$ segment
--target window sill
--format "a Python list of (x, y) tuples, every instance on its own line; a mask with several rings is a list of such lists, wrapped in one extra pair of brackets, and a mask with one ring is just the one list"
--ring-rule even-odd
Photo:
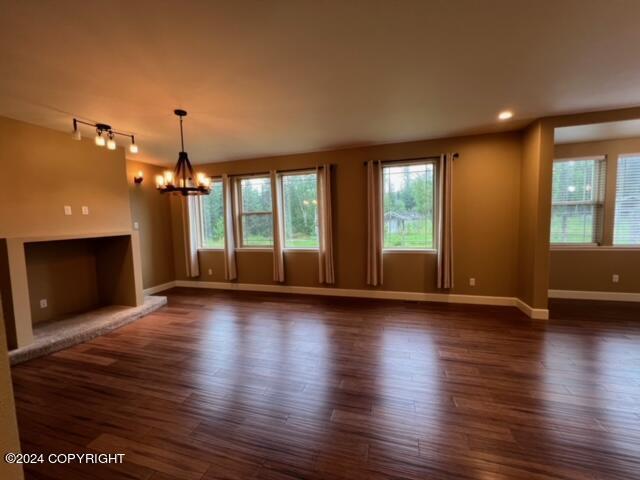
[(301, 248), (293, 247), (288, 247), (283, 249), (286, 252), (303, 252), (314, 253), (318, 253), (319, 249), (317, 248), (305, 248), (299, 247)]
[(221, 247), (219, 248), (198, 248), (198, 251), (207, 252), (223, 252), (224, 250), (225, 249)]
[(235, 250), (239, 252), (273, 252), (273, 247), (237, 247)]
[(437, 254), (437, 249), (383, 249), (383, 254), (397, 254), (395, 253), (401, 254), (405, 253), (412, 254)]
[(586, 245), (552, 245), (550, 248), (551, 251), (640, 251), (640, 245), (632, 245), (628, 246), (620, 245), (603, 245), (590, 244)]

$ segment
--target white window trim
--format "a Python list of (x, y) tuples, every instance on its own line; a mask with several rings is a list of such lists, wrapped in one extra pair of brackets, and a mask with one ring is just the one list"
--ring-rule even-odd
[(236, 249), (236, 251), (273, 251), (274, 247), (273, 244), (274, 240), (272, 231), (272, 245), (267, 244), (252, 246), (244, 244), (244, 240), (242, 226), (242, 222), (243, 216), (252, 215), (271, 215), (273, 223), (274, 216), (273, 213), (273, 201), (272, 203), (272, 211), (267, 211), (243, 213), (242, 208), (242, 180), (254, 178), (264, 178), (270, 181), (270, 176), (263, 174), (257, 174), (253, 175), (243, 175), (235, 178), (235, 196), (234, 200), (235, 206), (234, 211), (236, 220), (236, 233), (239, 245)]
[(383, 254), (436, 254), (438, 253), (437, 249), (432, 248), (430, 249), (424, 248), (426, 249), (405, 248), (407, 249), (397, 248), (383, 248)]
[[(437, 254), (438, 250), (437, 240), (438, 240), (437, 226), (438, 198), (438, 162), (434, 159), (425, 158), (421, 160), (402, 161), (383, 163), (381, 172), (384, 178), (384, 167), (397, 167), (414, 165), (433, 164), (433, 182), (434, 186), (433, 191), (433, 216), (432, 220), (433, 230), (433, 247), (417, 248), (384, 247), (384, 218), (382, 224), (381, 241), (383, 254), (392, 253), (410, 253)], [(382, 213), (384, 217), (384, 184), (380, 193), (381, 197)]]
[[(320, 247), (320, 240), (318, 235), (318, 247), (290, 247), (286, 246), (286, 222), (285, 215), (286, 207), (285, 203), (284, 186), (283, 180), (285, 176), (307, 175), (312, 174), (317, 175), (317, 171), (313, 168), (308, 170), (303, 170), (291, 172), (282, 172), (278, 174), (278, 180), (280, 183), (280, 189), (283, 198), (281, 198), (283, 215), (281, 220), (282, 222), (284, 235), (283, 242), (284, 246), (283, 251), (312, 252), (318, 252)], [(316, 190), (316, 202), (318, 202), (318, 193)], [(319, 208), (318, 203), (315, 208)], [(316, 218), (319, 222), (319, 217)], [(316, 226), (319, 230), (319, 225)], [(317, 183), (317, 176), (316, 181)]]

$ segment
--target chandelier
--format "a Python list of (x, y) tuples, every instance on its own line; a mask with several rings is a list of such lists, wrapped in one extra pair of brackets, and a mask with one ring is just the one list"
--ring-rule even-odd
[(178, 160), (173, 171), (165, 171), (163, 175), (156, 176), (156, 188), (162, 193), (169, 193), (174, 192), (182, 194), (183, 196), (192, 195), (206, 195), (210, 193), (211, 189), (211, 178), (201, 173), (194, 174), (193, 168), (184, 149), (183, 126), (183, 119), (188, 113), (184, 110), (177, 109), (173, 111), (180, 119), (181, 150), (179, 153)]

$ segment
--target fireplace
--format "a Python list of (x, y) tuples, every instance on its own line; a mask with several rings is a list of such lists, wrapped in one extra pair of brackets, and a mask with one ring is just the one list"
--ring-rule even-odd
[(29, 345), (33, 340), (33, 327), (112, 305), (137, 307), (143, 303), (142, 286), (137, 232), (121, 232), (96, 235), (56, 237), (6, 238), (0, 242), (0, 288), (9, 348), (13, 349)]

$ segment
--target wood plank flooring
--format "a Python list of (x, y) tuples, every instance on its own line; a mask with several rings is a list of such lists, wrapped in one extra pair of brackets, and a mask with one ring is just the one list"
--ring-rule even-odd
[(143, 319), (90, 342), (12, 368), (23, 452), (114, 452), (127, 454), (122, 465), (35, 465), (26, 467), (27, 479), (138, 479), (142, 480), (193, 479), (470, 479), (487, 480), (524, 479), (607, 480), (640, 478), (640, 306), (555, 302), (551, 321), (532, 321), (510, 308), (345, 299), (183, 289), (169, 291), (169, 305)]

